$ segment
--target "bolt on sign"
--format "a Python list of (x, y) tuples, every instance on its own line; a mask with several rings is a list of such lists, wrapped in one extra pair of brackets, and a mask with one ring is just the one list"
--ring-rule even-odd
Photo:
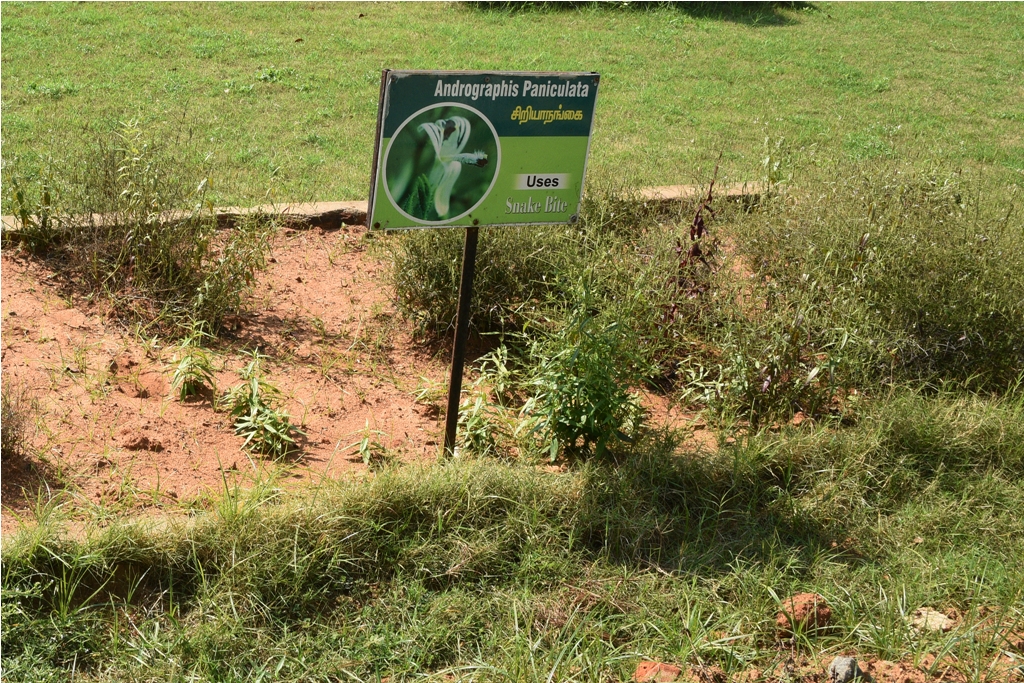
[(572, 223), (578, 218), (600, 75), (593, 73), (554, 73), (385, 70), (382, 77), (368, 222), (374, 230), (415, 228)]

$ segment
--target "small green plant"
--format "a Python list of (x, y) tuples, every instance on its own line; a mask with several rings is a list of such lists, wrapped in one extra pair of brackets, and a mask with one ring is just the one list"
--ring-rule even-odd
[(473, 455), (484, 456), (506, 455), (519, 446), (515, 438), (522, 425), (518, 410), (522, 405), (524, 375), (517, 366), (514, 370), (510, 361), (508, 348), (503, 344), (480, 360), (479, 376), (470, 389), (469, 396), (462, 401), (459, 409), (458, 432), (462, 439), (462, 451)]
[(205, 329), (202, 324), (193, 324), (192, 331), (183, 341), (175, 358), (176, 364), (172, 379), (172, 387), (178, 392), (179, 400), (184, 401), (189, 397), (199, 395), (205, 391), (209, 391), (212, 396), (216, 390), (216, 382), (213, 369), (212, 359), (209, 353), (203, 346), (203, 341), (211, 336)]
[(394, 346), (395, 319), (392, 313), (374, 308), (371, 318), (363, 323), (351, 348), (361, 348), (369, 357), (371, 363), (389, 365), (389, 356)]
[(444, 384), (430, 379), (426, 377), (421, 376), (413, 395), (417, 403), (430, 406), (438, 403), (446, 396), (446, 388)]
[(240, 372), (243, 383), (230, 389), (221, 402), (230, 406), (230, 414), (234, 419), (235, 433), (245, 437), (243, 447), (255, 452), (282, 458), (298, 448), (294, 436), (306, 434), (290, 423), (290, 416), (278, 406), (281, 399), (281, 390), (263, 379), (263, 358), (256, 349), (252, 354), (252, 359)]
[(266, 83), (275, 83), (294, 73), (294, 70), (287, 68), (278, 68), (272, 65), (261, 69), (257, 72), (256, 77), (258, 81)]
[(478, 393), (460, 405), (458, 421), (458, 433), (462, 440), (462, 448), (464, 452), (482, 456), (497, 455), (499, 446), (499, 440), (504, 432), (501, 427), (501, 408), (489, 401), (487, 395), (483, 393)]
[(75, 344), (72, 350), (70, 358), (64, 358), (61, 350), (62, 358), (65, 362), (65, 370), (69, 372), (84, 375), (88, 373), (88, 346), (84, 344)]
[(532, 421), (531, 433), (542, 435), (553, 461), (561, 450), (570, 455), (606, 455), (609, 445), (617, 441), (630, 441), (642, 422), (643, 412), (631, 389), (645, 374), (638, 368), (641, 362), (632, 350), (624, 328), (618, 322), (604, 323), (595, 318), (589, 293), (585, 289), (564, 324), (546, 338), (532, 343), (529, 352), (533, 365), (532, 374), (525, 385), (531, 395), (521, 410)]
[(37, 95), (56, 100), (76, 94), (79, 90), (76, 86), (66, 81), (62, 81), (54, 83), (40, 83), (32, 82), (27, 86), (26, 91), (31, 95)]
[(378, 469), (394, 460), (393, 454), (380, 442), (379, 438), (385, 435), (383, 431), (371, 429), (368, 420), (362, 432), (360, 440), (352, 444), (348, 448), (356, 447), (360, 457), (365, 465), (374, 470)]

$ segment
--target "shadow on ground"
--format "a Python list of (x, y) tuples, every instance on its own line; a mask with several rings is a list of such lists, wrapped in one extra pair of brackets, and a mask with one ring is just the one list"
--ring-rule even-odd
[(512, 2), (506, 1), (486, 2), (471, 2), (467, 4), (480, 11), (504, 13), (551, 12), (569, 12), (594, 6), (624, 12), (639, 13), (662, 9), (670, 9), (694, 18), (727, 21), (752, 26), (784, 26), (798, 23), (791, 10), (817, 9), (813, 4), (805, 2), (633, 2), (590, 2), (586, 1), (564, 2), (542, 2)]

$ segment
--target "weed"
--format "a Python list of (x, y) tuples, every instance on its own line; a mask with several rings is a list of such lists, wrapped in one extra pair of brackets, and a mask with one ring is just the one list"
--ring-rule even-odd
[(28, 447), (27, 442), (29, 436), (28, 432), (32, 419), (31, 414), (36, 408), (33, 400), (25, 387), (8, 379), (4, 381), (0, 390), (0, 400), (2, 400), (2, 415), (0, 415), (0, 442), (2, 442), (2, 457), (4, 462), (9, 462), (26, 455)]
[(603, 324), (596, 320), (592, 308), (594, 303), (585, 287), (581, 287), (579, 297), (564, 325), (549, 333), (544, 341), (533, 342), (528, 352), (536, 367), (525, 383), (530, 396), (523, 407), (523, 413), (533, 419), (532, 432), (543, 436), (552, 460), (563, 450), (569, 455), (587, 455), (592, 447), (595, 455), (604, 457), (610, 444), (618, 440), (631, 441), (642, 421), (642, 412), (630, 389), (645, 374), (638, 367), (638, 359), (630, 350), (631, 341), (618, 323)]
[(517, 364), (520, 359), (510, 359), (508, 347), (502, 345), (479, 360), (479, 375), (459, 407), (458, 432), (462, 439), (462, 445), (458, 453), (482, 456), (509, 456), (515, 451), (530, 452), (535, 445), (531, 434), (525, 434), (533, 425), (520, 414), (526, 393), (526, 379)]
[(261, 82), (270, 83), (275, 83), (280, 81), (287, 76), (291, 75), (295, 72), (289, 68), (279, 68), (272, 66), (263, 68), (257, 72), (257, 80)]
[(386, 434), (379, 430), (371, 429), (368, 420), (361, 434), (361, 439), (346, 448), (356, 447), (359, 455), (364, 464), (372, 469), (377, 470), (394, 461), (394, 456), (379, 440)]
[(421, 376), (413, 393), (413, 396), (416, 402), (440, 412), (444, 410), (443, 400), (446, 396), (447, 388), (445, 384)]
[(343, 367), (345, 372), (352, 373), (352, 362), (351, 358), (347, 353), (343, 352), (334, 353), (329, 351), (329, 347), (325, 345), (321, 349), (317, 355), (320, 375), (326, 379), (334, 381), (333, 374), (336, 368), (340, 366)]
[(88, 373), (88, 354), (89, 346), (83, 343), (81, 344), (74, 344), (70, 359), (65, 357), (62, 349), (59, 350), (62, 362), (65, 366), (65, 371), (78, 374), (84, 375)]
[(116, 312), (124, 318), (166, 329), (188, 330), (192, 321), (199, 321), (216, 331), (224, 315), (239, 308), (256, 274), (265, 264), (271, 228), (263, 221), (245, 221), (229, 233), (219, 233), (207, 195), (210, 185), (207, 162), (195, 160), (195, 150), (187, 146), (149, 142), (137, 122), (126, 122), (108, 136), (95, 136), (89, 154), (80, 159), (49, 158), (47, 171), (34, 181), (10, 173), (12, 199), (23, 225), (19, 231), (4, 233), (6, 239), (18, 239), (31, 253), (49, 258), (65, 277), (69, 286), (109, 296)]
[(211, 355), (203, 346), (204, 339), (211, 337), (202, 324), (193, 324), (192, 329), (179, 346), (178, 353), (174, 359), (176, 363), (172, 378), (172, 387), (177, 390), (181, 401), (208, 391), (212, 397), (216, 391), (216, 383)]
[(310, 322), (317, 334), (324, 338), (328, 337), (328, 331), (325, 323), (320, 317), (316, 316), (312, 316)]
[(394, 347), (394, 340), (395, 322), (393, 314), (380, 310), (373, 310), (371, 314), (371, 318), (361, 324), (360, 330), (349, 349), (360, 347), (368, 356), (372, 364), (390, 364), (390, 354)]
[(818, 199), (794, 204), (780, 199), (745, 222), (742, 248), (761, 280), (767, 305), (789, 316), (804, 315), (805, 360), (824, 355), (846, 385), (911, 380), (931, 382), (958, 381), (976, 389), (1001, 391), (1014, 384), (1024, 363), (1024, 281), (1016, 275), (1024, 268), (1021, 225), (1013, 195), (982, 186), (980, 180), (961, 173), (924, 173), (904, 168), (893, 172), (867, 165), (837, 170), (836, 179), (807, 194)]
[(252, 359), (240, 372), (243, 383), (229, 390), (220, 403), (228, 405), (230, 414), (235, 419), (234, 428), (237, 434), (245, 436), (243, 447), (258, 453), (280, 457), (288, 455), (298, 448), (294, 436), (305, 434), (292, 424), (287, 413), (278, 407), (281, 397), (280, 390), (263, 379), (263, 358), (257, 350), (252, 353)]
[[(458, 431), (462, 444), (458, 453), (479, 456), (503, 456), (511, 454), (514, 448), (519, 448), (519, 436), (525, 427), (515, 409), (502, 401), (502, 388), (497, 373), (486, 367), (487, 362), (485, 358), (480, 377), (474, 384), (468, 397), (462, 401), (459, 408)], [(504, 346), (489, 356), (504, 351)], [(491, 401), (492, 392), (498, 400)], [(529, 442), (531, 438), (527, 437), (523, 441)]]
[(68, 96), (74, 95), (78, 92), (78, 88), (65, 80), (57, 83), (30, 83), (25, 90), (31, 95), (37, 95), (47, 97), (54, 100), (58, 100)]
[[(835, 402), (843, 392), (838, 379), (844, 375), (841, 356), (814, 345), (805, 311), (785, 309), (744, 324), (737, 323), (723, 331), (719, 339), (722, 351), (721, 364), (711, 379), (714, 389), (706, 393), (706, 403), (717, 410), (725, 412), (733, 410), (750, 419), (752, 425), (756, 428), (775, 419), (787, 419), (798, 411), (810, 416), (821, 416), (836, 407)], [(708, 378), (695, 377), (695, 367), (690, 366), (692, 388), (702, 385), (706, 388)]]

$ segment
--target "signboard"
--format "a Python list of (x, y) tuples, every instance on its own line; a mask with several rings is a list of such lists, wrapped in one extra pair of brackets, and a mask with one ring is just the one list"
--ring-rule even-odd
[(368, 221), (373, 230), (443, 227), (575, 223), (579, 211), (599, 79), (597, 73), (554, 73), (385, 70), (382, 80)]

